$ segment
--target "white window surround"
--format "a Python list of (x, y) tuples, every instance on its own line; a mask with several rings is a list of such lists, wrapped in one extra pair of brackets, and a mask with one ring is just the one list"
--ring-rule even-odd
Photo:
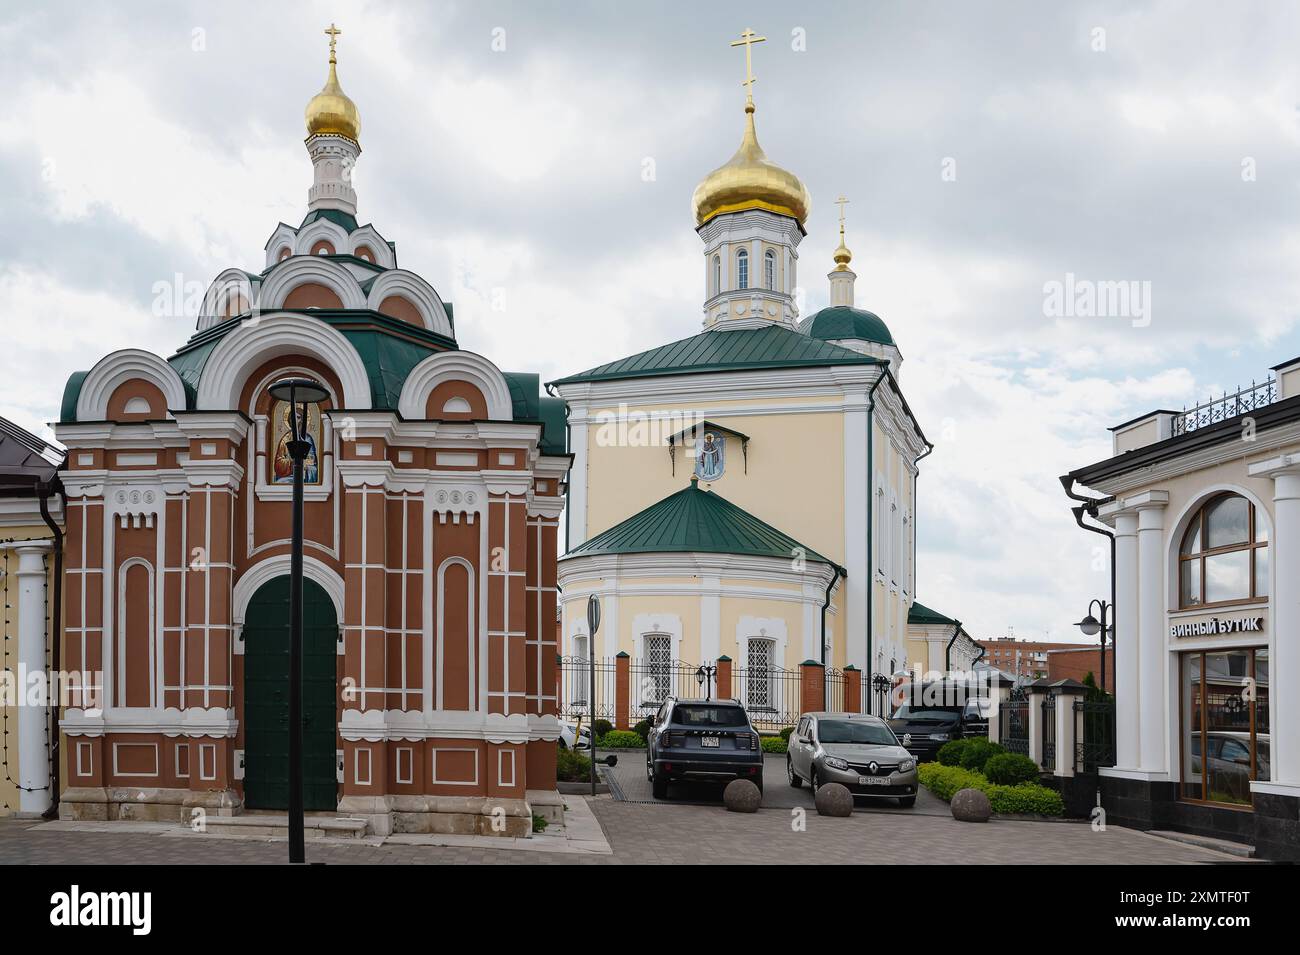
[[(270, 444), (271, 421), (267, 415), (255, 413), (250, 406), (246, 411), (254, 423), (254, 456), (248, 467), (253, 473), (248, 479), (254, 486), (256, 496), (259, 500), (286, 501), (292, 500), (293, 484), (274, 484), (269, 481), (269, 470), (272, 451)], [(304, 501), (329, 500), (334, 488), (334, 468), (335, 452), (332, 422), (328, 414), (321, 414), (321, 446), (318, 450), (320, 474), (320, 483), (303, 486)], [(273, 382), (292, 374), (319, 380), (319, 375), (302, 367), (292, 366), (278, 369), (259, 383), (252, 393), (254, 403)], [(325, 384), (331, 407), (339, 408), (338, 397), (332, 388)]]
[[(1166, 608), (1170, 614), (1205, 615), (1232, 609), (1226, 606), (1193, 607), (1180, 610), (1179, 567), (1180, 547), (1191, 521), (1211, 498), (1224, 493), (1231, 493), (1241, 496), (1254, 506), (1257, 520), (1263, 519), (1270, 546), (1275, 547), (1275, 534), (1271, 500), (1265, 501), (1252, 491), (1236, 484), (1220, 483), (1201, 488), (1196, 496), (1188, 501), (1172, 522), (1166, 524)], [(1269, 554), (1269, 598), (1267, 604), (1247, 600), (1242, 602), (1243, 606), (1272, 608), (1277, 585), (1275, 559)], [(1258, 636), (1243, 635), (1246, 641), (1258, 642)], [(1179, 649), (1195, 649), (1189, 643), (1179, 643)]]
[(666, 613), (652, 614), (639, 614), (634, 617), (632, 625), (634, 646), (633, 651), (634, 659), (642, 661), (646, 659), (645, 636), (653, 634), (664, 634), (672, 639), (672, 658), (680, 661), (683, 630), (681, 618), (676, 614)]
[(737, 622), (735, 636), (740, 667), (749, 667), (748, 640), (753, 639), (767, 639), (775, 642), (774, 665), (786, 669), (792, 669), (787, 656), (788, 638), (788, 626), (783, 618), (762, 618), (751, 616), (742, 616)]

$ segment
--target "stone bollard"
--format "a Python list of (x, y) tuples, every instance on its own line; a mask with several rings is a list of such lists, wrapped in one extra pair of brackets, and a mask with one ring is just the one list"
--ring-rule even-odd
[(851, 816), (854, 805), (852, 794), (844, 785), (837, 783), (827, 783), (819, 786), (815, 795), (815, 805), (819, 814), (824, 816), (845, 817)]
[(753, 813), (757, 811), (761, 803), (762, 793), (754, 783), (746, 779), (736, 779), (727, 784), (724, 790), (723, 797), (724, 804), (727, 810), (732, 812)]
[(969, 788), (958, 791), (952, 798), (950, 808), (953, 818), (965, 822), (976, 822), (983, 823), (988, 821), (991, 815), (991, 808), (987, 795), (980, 790)]

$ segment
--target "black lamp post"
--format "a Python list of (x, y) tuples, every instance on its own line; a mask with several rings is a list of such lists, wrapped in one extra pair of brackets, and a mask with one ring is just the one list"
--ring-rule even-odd
[[(1106, 642), (1107, 636), (1113, 628), (1109, 621), (1113, 608), (1107, 601), (1094, 598), (1089, 605), (1089, 611), (1086, 617), (1076, 624), (1085, 635), (1090, 636), (1100, 635), (1100, 664), (1099, 687), (1103, 694), (1106, 692)], [(1098, 616), (1093, 616), (1094, 605), (1098, 610)]]
[(713, 685), (717, 672), (717, 665), (709, 664), (698, 667), (695, 675), (697, 684), (705, 688), (705, 699), (712, 698)]
[(289, 724), (289, 862), (305, 863), (302, 747), (303, 743), (302, 704), (303, 610), (302, 586), (303, 570), (303, 501), (304, 463), (312, 446), (306, 441), (307, 405), (325, 400), (329, 395), (318, 382), (305, 378), (288, 378), (275, 383), (269, 390), (271, 397), (289, 403), (292, 438), (286, 445), (293, 463), (292, 530), (290, 581)]
[(877, 708), (886, 719), (891, 715), (886, 710), (887, 695), (892, 687), (892, 679), (881, 672), (872, 676), (871, 682), (872, 688), (877, 699)]

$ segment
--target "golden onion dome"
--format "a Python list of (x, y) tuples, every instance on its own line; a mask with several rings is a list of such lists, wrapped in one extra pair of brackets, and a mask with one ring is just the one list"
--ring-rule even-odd
[(697, 226), (702, 225), (717, 215), (749, 209), (761, 209), (795, 218), (802, 226), (810, 210), (811, 200), (807, 189), (797, 176), (767, 159), (756, 139), (753, 102), (746, 104), (746, 126), (742, 143), (735, 154), (727, 163), (708, 174), (695, 189), (692, 202)]
[(849, 271), (849, 262), (852, 260), (852, 254), (845, 244), (845, 239), (843, 231), (841, 230), (840, 243), (833, 253), (833, 258), (836, 264), (835, 271)]
[(327, 81), (323, 89), (312, 98), (307, 105), (305, 115), (308, 136), (327, 134), (340, 135), (359, 143), (360, 120), (356, 104), (343, 91), (337, 79), (335, 54), (331, 43), (331, 48)]

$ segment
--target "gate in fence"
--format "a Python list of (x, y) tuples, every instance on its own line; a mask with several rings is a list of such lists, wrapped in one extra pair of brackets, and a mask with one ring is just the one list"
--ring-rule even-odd
[(1044, 772), (1054, 772), (1056, 767), (1056, 712), (1057, 700), (1055, 694), (1047, 693), (1041, 704), (1041, 714), (1042, 722), (1041, 726), (1042, 758), (1041, 767)]
[(1095, 773), (1099, 767), (1115, 766), (1115, 703), (1113, 699), (1096, 701), (1075, 700), (1073, 710), (1076, 715), (1075, 726), (1082, 726), (1076, 743), (1074, 764), (1076, 773)]
[(1029, 756), (1029, 702), (1023, 687), (1014, 687), (1008, 698), (999, 708), (999, 739), (1001, 744), (1007, 751)]

